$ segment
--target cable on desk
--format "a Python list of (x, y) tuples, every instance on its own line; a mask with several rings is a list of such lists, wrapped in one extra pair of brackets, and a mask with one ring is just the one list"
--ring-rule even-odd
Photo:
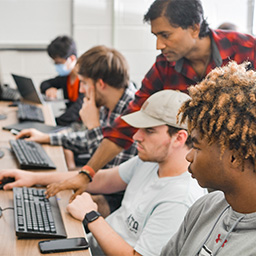
[(14, 210), (14, 207), (8, 207), (4, 208), (0, 207), (0, 219), (2, 216), (2, 212), (9, 209), (12, 210)]

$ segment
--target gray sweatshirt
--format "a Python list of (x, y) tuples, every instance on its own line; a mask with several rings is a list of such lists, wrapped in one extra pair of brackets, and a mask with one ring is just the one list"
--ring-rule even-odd
[(187, 213), (181, 226), (176, 234), (171, 239), (163, 249), (161, 255), (164, 256), (193, 256), (197, 255), (204, 256), (214, 255), (223, 256), (249, 256), (256, 255), (256, 213), (246, 214), (242, 214), (234, 211), (225, 199), (224, 195), (221, 191), (216, 191), (205, 196), (196, 201)]

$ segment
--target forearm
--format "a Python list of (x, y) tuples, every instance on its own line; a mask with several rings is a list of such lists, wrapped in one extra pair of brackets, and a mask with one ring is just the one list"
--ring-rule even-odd
[(59, 89), (61, 88), (65, 88), (66, 86), (67, 81), (67, 77), (65, 76), (66, 77), (61, 77), (57, 76), (57, 77), (43, 81), (40, 86), (40, 91), (43, 93), (45, 93), (46, 90), (52, 87)]
[(109, 169), (101, 170), (100, 169), (94, 177), (92, 182), (88, 184), (86, 191), (92, 194), (109, 194), (125, 190), (125, 189), (127, 185), (121, 178), (118, 171), (119, 167), (117, 165), (116, 167)]
[(51, 141), (51, 145), (58, 145), (62, 146), (67, 149), (72, 150), (72, 151), (80, 154), (87, 153), (88, 153), (88, 146), (87, 148), (88, 143), (87, 139), (87, 135), (86, 135), (88, 131), (86, 129), (85, 131), (81, 131), (64, 133), (60, 133), (50, 134)]
[(46, 186), (52, 183), (60, 182), (73, 177), (78, 174), (78, 171), (73, 171), (71, 172), (46, 172), (34, 173), (34, 185), (39, 185)]
[(103, 167), (110, 161), (118, 154), (124, 149), (122, 148), (113, 142), (107, 139), (103, 139), (101, 143), (87, 164), (88, 165), (94, 169), (96, 171), (97, 171)]
[(135, 253), (133, 247), (128, 244), (123, 238), (118, 235), (104, 219), (103, 217), (99, 217), (97, 220), (88, 224), (88, 227), (91, 232), (106, 255), (120, 256), (123, 255), (127, 256), (131, 255), (135, 255)]

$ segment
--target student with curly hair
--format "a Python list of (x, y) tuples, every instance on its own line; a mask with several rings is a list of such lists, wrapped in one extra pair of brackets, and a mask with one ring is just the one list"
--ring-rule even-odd
[(178, 232), (171, 239), (162, 251), (162, 255), (237, 255), (256, 255), (256, 248), (254, 244), (256, 228), (256, 192), (255, 188), (256, 178), (256, 73), (248, 68), (248, 63), (238, 64), (231, 61), (227, 66), (215, 69), (209, 73), (205, 80), (189, 89), (191, 98), (183, 104), (180, 110), (182, 117), (181, 122), (188, 121), (188, 129), (192, 137), (193, 147), (186, 157), (190, 164), (189, 171), (202, 187), (208, 187), (218, 191), (213, 192), (198, 200), (189, 210)]

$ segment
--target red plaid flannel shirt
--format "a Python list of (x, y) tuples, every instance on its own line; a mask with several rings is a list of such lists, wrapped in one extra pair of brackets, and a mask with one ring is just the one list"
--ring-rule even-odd
[[(195, 72), (186, 59), (182, 59), (176, 62), (168, 62), (162, 54), (157, 57), (156, 61), (143, 80), (141, 88), (137, 92), (134, 100), (130, 102), (129, 106), (123, 115), (131, 112), (138, 111), (145, 100), (151, 95), (159, 90), (170, 89), (179, 90), (183, 92), (187, 92), (187, 88), (191, 85), (197, 84), (200, 80)], [(206, 69), (206, 73), (208, 73), (217, 66), (222, 66), (227, 64), (231, 60), (235, 60), (238, 64), (246, 60), (251, 62), (254, 70), (256, 66), (256, 38), (249, 35), (235, 32), (219, 30), (211, 30), (210, 35), (212, 43), (212, 58)], [(111, 127), (106, 127), (103, 132), (105, 138), (107, 138), (125, 149), (129, 148), (133, 142), (132, 137), (136, 130), (123, 121), (119, 116)]]

